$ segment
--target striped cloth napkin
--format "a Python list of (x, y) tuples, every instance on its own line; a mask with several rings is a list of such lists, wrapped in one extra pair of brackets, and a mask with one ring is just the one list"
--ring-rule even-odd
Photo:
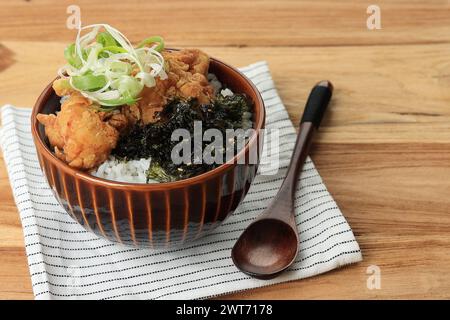
[[(55, 199), (40, 169), (30, 131), (30, 109), (22, 109), (7, 105), (1, 109), (2, 123), (0, 142), (14, 195), (22, 223), (26, 250), (35, 299), (198, 299), (310, 277), (342, 266), (362, 260), (361, 251), (349, 225), (323, 183), (312, 161), (308, 158), (301, 175), (296, 200), (296, 217), (300, 239), (299, 254), (291, 268), (277, 278), (268, 281), (254, 279), (242, 273), (234, 266), (230, 257), (231, 249), (240, 234), (269, 203), (279, 188), (286, 171), (296, 137), (296, 133), (274, 86), (267, 64), (260, 62), (241, 69), (259, 89), (265, 102), (267, 112), (266, 127), (279, 129), (279, 169), (277, 173), (266, 175), (258, 174), (245, 198), (235, 213), (219, 227), (203, 238), (180, 248), (165, 250), (138, 249), (111, 243), (86, 231), (68, 215)], [(263, 160), (260, 170), (268, 163)]]

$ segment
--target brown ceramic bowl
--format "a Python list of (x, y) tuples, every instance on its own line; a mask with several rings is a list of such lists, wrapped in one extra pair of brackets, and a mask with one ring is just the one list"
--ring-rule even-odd
[[(32, 113), (32, 132), (41, 168), (58, 201), (72, 217), (88, 230), (111, 241), (139, 247), (167, 247), (181, 244), (198, 238), (215, 228), (233, 212), (245, 196), (256, 173), (262, 148), (262, 133), (259, 129), (265, 128), (265, 111), (262, 99), (256, 88), (247, 78), (234, 68), (215, 59), (211, 59), (210, 71), (216, 74), (220, 81), (237, 93), (246, 93), (254, 103), (253, 121), (256, 131), (247, 144), (232, 160), (210, 171), (192, 178), (174, 182), (155, 184), (136, 184), (116, 182), (95, 177), (70, 167), (56, 157), (50, 149), (43, 127), (35, 118), (38, 113), (51, 114), (60, 109), (59, 98), (49, 84), (37, 100)], [(257, 154), (257, 161), (248, 161), (250, 153)]]

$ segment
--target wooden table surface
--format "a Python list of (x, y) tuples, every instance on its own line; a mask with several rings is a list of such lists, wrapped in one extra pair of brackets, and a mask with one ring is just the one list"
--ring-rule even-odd
[[(230, 295), (226, 298), (286, 298), (290, 299), (319, 298), (450, 298), (450, 2), (446, 0), (397, 0), (375, 1), (381, 10), (382, 30), (367, 30), (367, 8), (373, 1), (239, 1), (235, 0), (219, 1), (117, 1), (109, 0), (107, 5), (96, 1), (0, 0), (0, 106), (7, 103), (30, 107), (44, 86), (53, 78), (58, 67), (63, 64), (63, 47), (74, 38), (74, 31), (65, 28), (67, 5), (74, 3), (80, 5), (83, 24), (103, 22), (114, 25), (135, 41), (153, 34), (163, 35), (168, 45), (174, 47), (197, 47), (236, 66), (241, 66), (264, 59), (269, 63), (278, 90), (294, 123), (298, 123), (309, 90), (316, 81), (329, 78), (335, 85), (334, 97), (313, 148), (312, 157), (325, 182), (353, 229), (364, 256), (363, 262), (316, 277)], [(12, 196), (4, 163), (0, 161), (0, 298), (15, 299), (33, 299), (18, 213)], [(377, 265), (381, 271), (381, 289), (367, 289), (367, 267)]]

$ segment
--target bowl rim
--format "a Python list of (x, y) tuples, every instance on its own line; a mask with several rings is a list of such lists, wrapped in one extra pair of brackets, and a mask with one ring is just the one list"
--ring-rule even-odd
[[(44, 104), (54, 92), (52, 85), (55, 80), (59, 78), (58, 76), (48, 84), (36, 101), (33, 107), (31, 117), (31, 130), (37, 152), (42, 154), (56, 166), (68, 173), (89, 183), (99, 184), (110, 188), (128, 190), (154, 191), (179, 188), (188, 185), (200, 183), (213, 177), (219, 175), (230, 167), (237, 165), (237, 160), (249, 152), (250, 147), (259, 143), (261, 131), (265, 126), (265, 119), (266, 115), (265, 104), (259, 91), (251, 80), (236, 68), (228, 64), (213, 57), (210, 57), (211, 60), (240, 77), (247, 83), (255, 94), (257, 101), (254, 101), (254, 108), (259, 108), (259, 116), (255, 121), (255, 133), (250, 138), (243, 149), (238, 152), (232, 159), (211, 170), (196, 176), (172, 182), (150, 183), (134, 183), (114, 181), (94, 176), (81, 170), (73, 168), (57, 157), (55, 155), (41, 138), (38, 131), (39, 122), (37, 120), (37, 115)], [(173, 51), (178, 49), (169, 49)]]

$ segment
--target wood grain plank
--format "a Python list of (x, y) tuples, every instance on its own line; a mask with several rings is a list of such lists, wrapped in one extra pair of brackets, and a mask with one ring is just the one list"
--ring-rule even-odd
[[(206, 52), (236, 66), (243, 66), (259, 60), (267, 60), (271, 69), (276, 86), (295, 124), (297, 124), (310, 89), (319, 79), (330, 79), (336, 87), (332, 102), (322, 126), (321, 143), (357, 143), (441, 142), (446, 143), (450, 142), (450, 92), (448, 88), (450, 84), (450, 44), (437, 44), (435, 45), (326, 47), (319, 48), (276, 48), (266, 47), (248, 48), (202, 47)], [(20, 106), (31, 106), (47, 83), (54, 78), (57, 68), (64, 63), (62, 55), (64, 44), (49, 42), (2, 42), (3, 46), (11, 52), (15, 62), (0, 73), (0, 105), (10, 103)], [(30, 47), (40, 53), (41, 57), (37, 62)]]
[[(306, 299), (370, 299), (374, 298), (399, 299), (450, 298), (450, 284), (448, 272), (450, 243), (450, 217), (449, 213), (450, 203), (450, 168), (448, 164), (450, 160), (450, 145), (432, 144), (331, 144), (316, 143), (313, 148), (312, 157), (325, 183), (349, 222), (362, 249), (364, 260), (360, 263), (313, 278), (235, 294), (227, 297), (235, 299), (271, 299), (275, 298)], [(378, 265), (381, 270), (381, 290), (369, 290), (366, 285), (367, 277), (366, 270), (369, 265)]]
[[(241, 66), (260, 60), (268, 61), (278, 90), (294, 123), (298, 122), (309, 90), (316, 81), (325, 78), (333, 81), (337, 90), (314, 146), (312, 156), (327, 186), (350, 223), (363, 251), (364, 261), (317, 277), (229, 295), (225, 298), (251, 299), (390, 298), (450, 298), (449, 254), (450, 195), (450, 90), (450, 3), (445, 0), (384, 0), (376, 2), (382, 9), (382, 30), (368, 31), (365, 24), (367, 1), (265, 1), (166, 1), (110, 0), (108, 6), (85, 0), (75, 2), (81, 6), (83, 23), (107, 22), (115, 25), (136, 41), (151, 34), (162, 34), (171, 47), (196, 46), (236, 66)], [(0, 1), (0, 104), (11, 103), (20, 106), (31, 106), (44, 86), (54, 77), (56, 69), (63, 63), (62, 51), (66, 43), (74, 38), (74, 32), (65, 29), (66, 7), (74, 1)], [(4, 163), (0, 156), (0, 299), (33, 299), (24, 248), (21, 224), (13, 199)], [(366, 286), (366, 267), (373, 264), (381, 268), (382, 290), (368, 290)]]
[[(450, 205), (450, 180), (443, 177), (450, 177), (450, 145), (429, 143), (419, 144), (414, 143), (382, 144), (330, 144), (317, 142), (312, 151), (312, 157), (327, 186), (351, 225), (363, 252), (364, 261), (318, 277), (270, 287), (228, 295), (226, 298), (260, 299), (267, 298), (300, 298), (304, 299), (331, 298), (357, 299), (363, 298), (450, 298), (450, 284), (448, 272), (450, 243), (450, 216), (448, 212)], [(9, 224), (19, 231), (21, 226), (16, 222), (0, 223), (0, 260), (2, 267), (0, 278), (6, 287), (0, 289), (0, 294), (17, 287), (16, 282), (23, 281), (22, 288), (29, 281), (26, 268), (17, 269), (18, 259), (11, 257), (21, 245), (21, 239), (17, 239), (17, 247), (3, 245), (5, 234), (11, 230)], [(367, 277), (366, 268), (373, 264), (381, 267), (382, 283), (382, 290), (368, 290), (366, 286)], [(14, 215), (9, 207), (0, 207), (0, 216), (4, 217)], [(21, 254), (21, 263), (26, 266), (25, 257)], [(1, 273), (14, 276), (1, 279)], [(0, 172), (4, 172), (4, 165), (0, 162)]]
[(32, 291), (30, 276), (25, 254), (25, 250), (23, 246), (19, 247), (7, 248), (0, 247), (0, 299), (33, 299), (34, 297)]
[(450, 41), (450, 6), (447, 0), (380, 0), (375, 3), (381, 7), (382, 30), (370, 31), (366, 28), (367, 8), (373, 2), (347, 0), (343, 1), (319, 0), (296, 1), (238, 0), (218, 1), (196, 0), (192, 1), (174, 0), (168, 1), (110, 0), (107, 5), (103, 2), (62, 0), (18, 1), (0, 0), (0, 40), (11, 40), (72, 41), (74, 32), (65, 28), (67, 16), (66, 11), (67, 6), (74, 3), (80, 5), (83, 24), (102, 23), (110, 23), (120, 29), (134, 41), (156, 34), (163, 35), (169, 43), (193, 46), (310, 46), (427, 43), (446, 42)]
[[(0, 249), (13, 248), (20, 248), (24, 246), (23, 235), (21, 224), (18, 211), (14, 201), (3, 157), (0, 151), (0, 190), (3, 192), (0, 192)], [(4, 266), (1, 263), (0, 266)]]

